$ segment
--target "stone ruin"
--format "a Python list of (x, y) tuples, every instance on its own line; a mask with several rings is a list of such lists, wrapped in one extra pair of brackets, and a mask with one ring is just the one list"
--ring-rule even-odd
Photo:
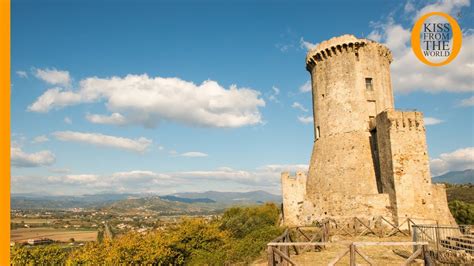
[(289, 226), (303, 226), (328, 218), (340, 221), (355, 217), (371, 220), (383, 216), (397, 225), (409, 218), (418, 223), (456, 224), (448, 208), (444, 184), (432, 184), (431, 180), (423, 116), (422, 112), (412, 111), (401, 111), (394, 109), (394, 100), (390, 76), (391, 51), (386, 47), (376, 42), (366, 39), (359, 39), (351, 35), (343, 35), (321, 43), (309, 51), (306, 58), (306, 68), (311, 74), (314, 126), (314, 144), (309, 168), (309, 172), (298, 172), (293, 176), (286, 172), (282, 173), (281, 179), (282, 183), (284, 223)]

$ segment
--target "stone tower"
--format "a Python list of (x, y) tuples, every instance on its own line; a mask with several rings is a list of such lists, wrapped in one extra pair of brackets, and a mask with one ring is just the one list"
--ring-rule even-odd
[(371, 219), (377, 216), (383, 216), (391, 219), (396, 223), (408, 217), (416, 219), (433, 220), (446, 223), (454, 223), (447, 206), (444, 188), (431, 184), (422, 114), (418, 112), (405, 112), (395, 111), (390, 76), (391, 53), (388, 48), (371, 40), (359, 39), (351, 35), (344, 35), (323, 42), (309, 52), (306, 59), (306, 69), (311, 73), (315, 139), (308, 173), (299, 173), (295, 176), (291, 176), (287, 173), (282, 173), (282, 185), (285, 222), (290, 225), (304, 225), (323, 218), (343, 219), (357, 216)]
[(355, 194), (377, 194), (377, 173), (373, 166), (377, 158), (372, 152), (371, 130), (377, 113), (394, 107), (390, 77), (390, 63), (392, 59), (390, 51), (385, 47), (377, 43), (358, 39), (350, 35), (345, 35), (322, 43), (315, 49), (309, 52), (307, 58), (307, 70), (311, 73), (312, 85), (315, 139), (311, 160), (307, 185), (308, 195), (320, 195), (323, 191), (344, 192), (351, 191)]

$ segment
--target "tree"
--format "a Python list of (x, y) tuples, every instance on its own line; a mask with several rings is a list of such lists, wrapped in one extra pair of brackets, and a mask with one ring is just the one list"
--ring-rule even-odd
[(170, 232), (172, 232), (169, 236), (171, 241), (170, 246), (173, 251), (179, 256), (175, 258), (175, 263), (195, 264), (199, 264), (206, 260), (211, 264), (221, 264), (225, 261), (226, 253), (229, 243), (229, 232), (220, 230), (217, 223), (208, 222), (203, 219), (191, 219), (187, 218), (175, 227), (171, 228)]
[(265, 226), (276, 226), (279, 218), (279, 211), (275, 204), (271, 203), (267, 203), (267, 204), (259, 206), (251, 207), (244, 208), (238, 207), (231, 208), (224, 213), (222, 219), (220, 227), (223, 230), (227, 230), (231, 232), (232, 236), (238, 238), (242, 238), (251, 232)]
[(458, 224), (465, 224), (470, 225), (474, 224), (474, 204), (466, 203), (461, 201), (455, 200), (448, 204), (451, 211), (455, 219)]

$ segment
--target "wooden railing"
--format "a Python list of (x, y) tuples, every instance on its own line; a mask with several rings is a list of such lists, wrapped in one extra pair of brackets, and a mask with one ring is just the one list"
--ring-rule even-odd
[[(267, 246), (267, 255), (268, 265), (288, 265), (289, 262), (292, 265), (296, 265), (290, 258), (290, 245), (278, 245), (284, 243), (291, 243), (288, 228), (283, 232), (284, 233), (273, 240)], [(296, 254), (299, 254), (297, 249), (295, 249)]]
[[(327, 230), (331, 230), (331, 235), (348, 235), (354, 237), (370, 234), (380, 237), (389, 237), (397, 234), (401, 234), (407, 236), (412, 235), (411, 227), (416, 224), (411, 218), (407, 218), (402, 222), (398, 225), (396, 225), (388, 219), (382, 216), (379, 216), (369, 222), (363, 220), (357, 217), (354, 217), (343, 220), (336, 221), (332, 219), (327, 219), (322, 222), (323, 225), (326, 224)], [(403, 231), (401, 228), (405, 225), (407, 227), (407, 231)], [(347, 224), (351, 224), (353, 227), (347, 227)], [(375, 228), (378, 223), (379, 228)], [(386, 228), (389, 228), (389, 231), (386, 231)]]
[(430, 254), (427, 248), (428, 242), (354, 242), (349, 245), (348, 249), (345, 250), (332, 260), (328, 265), (334, 265), (338, 262), (345, 256), (349, 253), (349, 260), (350, 266), (355, 266), (356, 262), (357, 254), (361, 257), (370, 265), (378, 265), (373, 261), (365, 254), (357, 247), (368, 246), (417, 246), (422, 248), (416, 248), (414, 253), (408, 258), (403, 263), (403, 265), (408, 265), (421, 255), (423, 256), (425, 266), (426, 265), (434, 265), (430, 256)]
[[(403, 262), (403, 265), (408, 265), (421, 255), (423, 258), (425, 265), (434, 265), (427, 247), (428, 243), (426, 242), (352, 242), (340, 253), (332, 260), (327, 264), (332, 266), (339, 262), (344, 257), (349, 254), (349, 266), (356, 266), (357, 256), (358, 255), (366, 262), (370, 265), (377, 265), (372, 259), (361, 251), (358, 247), (369, 246), (416, 246), (414, 253)], [(295, 261), (291, 259), (291, 252), (289, 252), (289, 247), (314, 246), (314, 247), (318, 246), (322, 247), (336, 245), (345, 245), (341, 243), (321, 242), (272, 242), (267, 244), (268, 266), (283, 265), (291, 265), (295, 266), (298, 265)], [(314, 262), (318, 264), (318, 261)]]
[[(430, 265), (432, 264), (428, 249), (428, 242), (353, 242), (349, 244), (346, 242), (330, 242), (330, 235), (348, 235), (352, 237), (358, 237), (363, 235), (372, 234), (378, 237), (389, 237), (397, 234), (401, 234), (407, 236), (411, 235), (411, 229), (412, 225), (416, 225), (412, 219), (408, 218), (398, 225), (395, 224), (385, 217), (379, 216), (369, 221), (365, 221), (357, 217), (337, 221), (330, 219), (325, 219), (319, 222), (317, 226), (308, 226), (292, 227), (285, 230), (283, 234), (268, 243), (267, 248), (268, 265), (296, 265), (295, 261), (290, 258), (292, 254), (297, 255), (301, 254), (312, 248), (316, 250), (321, 250), (328, 246), (338, 245), (347, 247), (344, 251), (332, 260), (328, 265), (333, 265), (338, 262), (349, 253), (350, 264), (355, 266), (356, 254), (371, 265), (374, 265), (372, 260), (357, 247), (364, 246), (391, 246), (410, 245), (414, 247), (414, 253), (403, 263), (408, 264), (418, 257), (422, 254), (425, 260), (425, 265)], [(408, 230), (401, 229), (405, 224)]]

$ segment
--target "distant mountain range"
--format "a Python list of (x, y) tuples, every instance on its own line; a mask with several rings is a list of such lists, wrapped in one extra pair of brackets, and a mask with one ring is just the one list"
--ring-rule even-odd
[(57, 209), (80, 208), (93, 208), (109, 204), (116, 201), (137, 197), (135, 194), (115, 194), (111, 193), (103, 194), (96, 194), (76, 196), (61, 196), (43, 195), (24, 193), (19, 194), (11, 194), (11, 209)]
[(440, 183), (461, 184), (474, 183), (474, 169), (466, 169), (468, 170), (460, 171), (454, 171), (438, 176), (432, 178), (433, 183)]
[(242, 192), (219, 192), (215, 191), (199, 192), (191, 192), (177, 193), (173, 194), (173, 196), (190, 199), (199, 199), (206, 198), (214, 201), (218, 203), (226, 204), (230, 205), (237, 204), (253, 204), (257, 203), (270, 202), (281, 203), (282, 199), (281, 195), (277, 195), (271, 194), (267, 192), (259, 190), (260, 191)]
[(165, 196), (160, 196), (160, 198), (164, 200), (177, 202), (190, 203), (214, 203), (217, 202), (213, 200), (208, 198), (187, 198), (179, 197), (172, 195), (167, 195)]
[(11, 194), (11, 209), (55, 209), (86, 208), (107, 209), (119, 211), (134, 210), (146, 210), (167, 213), (173, 213), (186, 212), (197, 213), (214, 211), (219, 210), (236, 205), (249, 205), (267, 202), (281, 203), (281, 196), (268, 193), (263, 191), (241, 192), (224, 192), (210, 191), (206, 192), (188, 192), (162, 196), (146, 194), (117, 194), (111, 193), (75, 196), (57, 196), (30, 194)]

